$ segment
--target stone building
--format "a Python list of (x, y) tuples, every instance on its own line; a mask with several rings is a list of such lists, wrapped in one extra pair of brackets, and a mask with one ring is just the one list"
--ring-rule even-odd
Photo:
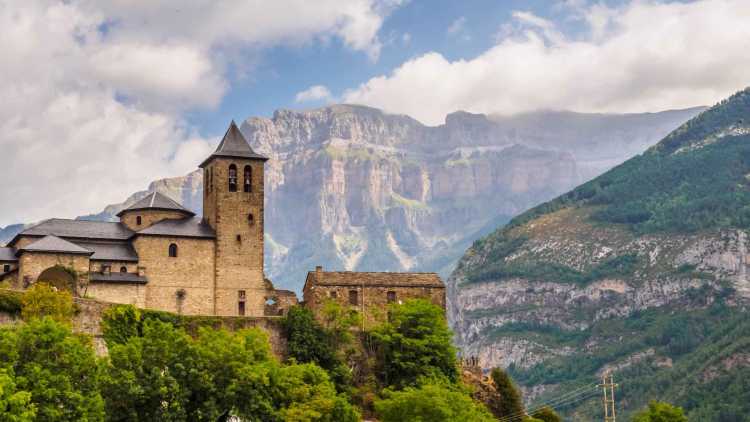
[(233, 121), (218, 148), (200, 165), (204, 173), (204, 215), (199, 217), (164, 195), (152, 193), (118, 214), (119, 222), (104, 222), (52, 219), (44, 221), (21, 232), (6, 247), (0, 248), (0, 281), (20, 290), (40, 280), (72, 291), (75, 295), (186, 314), (261, 316), (267, 314), (278, 314), (297, 300), (293, 292), (275, 290), (263, 273), (264, 225), (264, 164), (267, 159), (253, 151)]
[(338, 271), (324, 271), (322, 267), (317, 267), (315, 271), (311, 271), (307, 275), (303, 290), (305, 306), (309, 307), (316, 314), (327, 301), (332, 300), (359, 312), (362, 316), (365, 325), (384, 321), (387, 317), (387, 308), (390, 303), (400, 303), (409, 299), (425, 299), (444, 309), (446, 305), (445, 286), (437, 274), (433, 273), (358, 272)]

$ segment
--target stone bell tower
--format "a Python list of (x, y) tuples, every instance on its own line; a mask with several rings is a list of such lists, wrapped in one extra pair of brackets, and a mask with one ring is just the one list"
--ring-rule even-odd
[(254, 152), (233, 120), (216, 151), (200, 165), (204, 172), (204, 188), (203, 219), (216, 231), (215, 253), (214, 315), (237, 315), (260, 316), (264, 314), (265, 295), (264, 272), (264, 165), (267, 158)]

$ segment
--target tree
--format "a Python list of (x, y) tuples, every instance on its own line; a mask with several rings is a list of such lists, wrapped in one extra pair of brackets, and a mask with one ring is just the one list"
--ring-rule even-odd
[(632, 418), (633, 422), (687, 422), (688, 420), (684, 413), (682, 408), (674, 406), (668, 403), (655, 401), (651, 401), (646, 409), (644, 409), (638, 413)]
[(419, 422), (423, 421), (438, 422), (461, 422), (466, 421), (489, 422), (495, 420), (485, 407), (473, 401), (466, 391), (461, 391), (459, 387), (447, 382), (432, 379), (422, 381), (420, 387), (407, 387), (400, 391), (384, 390), (384, 398), (375, 402), (376, 413), (382, 422)]
[(327, 332), (316, 320), (311, 310), (300, 306), (295, 306), (290, 308), (282, 323), (282, 330), (287, 342), (287, 352), (290, 358), (302, 363), (314, 362), (327, 370), (335, 367), (338, 363)]
[(551, 408), (547, 406), (537, 410), (532, 413), (532, 417), (539, 420), (543, 422), (562, 422), (562, 418)]
[(15, 375), (15, 389), (30, 393), (31, 403), (36, 409), (36, 420), (52, 421), (99, 421), (104, 419), (104, 404), (98, 389), (99, 374), (97, 368), (97, 363), (90, 337), (73, 334), (69, 326), (61, 324), (49, 317), (34, 318), (27, 323), (11, 329), (0, 329), (0, 361), (7, 362), (5, 368)]
[(488, 405), (496, 417), (500, 418), (518, 415), (524, 413), (524, 408), (521, 395), (508, 374), (503, 370), (499, 368), (494, 368), (491, 373), (491, 377), (493, 381), (497, 394)]
[(46, 283), (35, 283), (32, 287), (25, 292), (21, 299), (22, 309), (21, 314), (23, 319), (27, 321), (38, 318), (49, 317), (60, 323), (69, 323), (75, 313), (75, 308), (73, 302), (72, 295), (67, 291), (58, 291)]
[(425, 300), (410, 300), (401, 305), (393, 303), (390, 308), (391, 316), (390, 321), (375, 328), (371, 334), (373, 342), (379, 351), (378, 363), (383, 383), (388, 386), (394, 386), (400, 388), (415, 384), (418, 378), (424, 376), (446, 377), (452, 382), (457, 382), (458, 374), (455, 349), (452, 343), (452, 334), (448, 326), (442, 309)]
[(0, 422), (31, 422), (35, 420), (36, 412), (36, 408), (31, 401), (31, 393), (24, 391), (17, 391), (15, 382), (12, 376), (3, 370), (0, 370)]

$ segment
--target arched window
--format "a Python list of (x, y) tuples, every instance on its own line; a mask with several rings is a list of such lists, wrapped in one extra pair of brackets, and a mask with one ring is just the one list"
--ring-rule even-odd
[(123, 266), (120, 269), (120, 273), (127, 273), (127, 267)]
[(228, 179), (229, 187), (229, 191), (232, 192), (236, 192), (237, 190), (237, 167), (233, 164), (232, 163), (229, 167)]
[(178, 253), (178, 249), (177, 245), (173, 243), (169, 245), (169, 257), (177, 257)]
[(137, 225), (141, 225), (142, 223), (142, 218), (141, 216), (137, 216), (136, 219), (136, 223)]
[(252, 171), (251, 167), (248, 165), (244, 167), (244, 192), (251, 192), (252, 190)]

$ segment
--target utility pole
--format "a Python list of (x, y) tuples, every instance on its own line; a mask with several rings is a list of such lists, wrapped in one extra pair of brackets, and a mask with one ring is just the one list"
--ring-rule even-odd
[(604, 417), (604, 422), (616, 422), (615, 399), (614, 392), (614, 388), (618, 386), (614, 382), (612, 373), (604, 373), (602, 376), (602, 383), (598, 387), (602, 387), (603, 395)]

